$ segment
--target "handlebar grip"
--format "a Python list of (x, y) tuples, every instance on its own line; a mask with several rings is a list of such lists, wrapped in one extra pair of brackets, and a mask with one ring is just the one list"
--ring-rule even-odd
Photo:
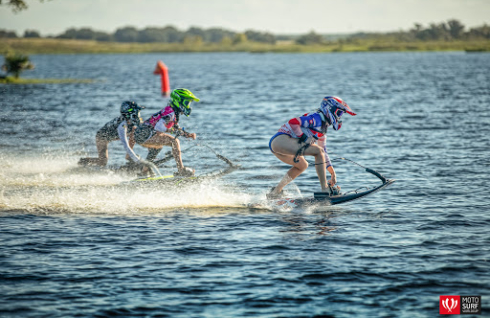
[(384, 183), (388, 182), (387, 181), (387, 179), (378, 172), (372, 169), (368, 168), (366, 168), (366, 172), (368, 172), (376, 176)]

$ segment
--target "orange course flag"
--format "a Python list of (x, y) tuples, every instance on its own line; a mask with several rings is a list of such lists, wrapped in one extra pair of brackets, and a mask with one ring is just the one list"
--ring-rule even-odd
[(168, 68), (162, 61), (158, 61), (155, 69), (153, 73), (153, 74), (162, 76), (161, 77), (161, 87), (162, 95), (168, 96), (170, 93), (170, 86), (168, 72)]

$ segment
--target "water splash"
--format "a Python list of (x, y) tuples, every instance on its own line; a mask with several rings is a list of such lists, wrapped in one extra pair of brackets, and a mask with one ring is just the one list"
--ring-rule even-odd
[(169, 210), (220, 207), (243, 207), (249, 200), (249, 195), (237, 191), (221, 183), (217, 180), (182, 186), (168, 185), (143, 185), (121, 184), (126, 181), (131, 180), (134, 176), (119, 174), (109, 170), (105, 170), (88, 172), (77, 168), (73, 159), (61, 158), (3, 158), (5, 163), (0, 169), (0, 211), (24, 210), (33, 213), (97, 213), (110, 214), (157, 213)]

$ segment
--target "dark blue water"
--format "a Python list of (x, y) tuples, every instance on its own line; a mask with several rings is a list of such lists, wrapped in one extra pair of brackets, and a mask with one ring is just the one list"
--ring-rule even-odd
[[(479, 317), (490, 316), (490, 147), (490, 54), (451, 53), (251, 54), (32, 55), (36, 70), (24, 73), (27, 78), (89, 78), (97, 81), (90, 84), (0, 86), (0, 317), (428, 317), (439, 316), (439, 295), (481, 295), (483, 311)], [(120, 102), (130, 98), (145, 106), (143, 118), (163, 107), (166, 101), (160, 95), (159, 78), (151, 73), (159, 58), (169, 66), (172, 87), (189, 87), (203, 102), (193, 104), (193, 115), (180, 121), (187, 131), (198, 133), (200, 142), (242, 165), (242, 169), (217, 180), (180, 187), (120, 187), (120, 183), (133, 177), (107, 172), (90, 173), (76, 168), (78, 157), (96, 154), (94, 136), (98, 128), (117, 115)], [(291, 210), (251, 209), (246, 205), (262, 201), (268, 188), (275, 185), (288, 169), (268, 151), (268, 140), (286, 120), (315, 109), (325, 94), (341, 96), (359, 115), (345, 119), (341, 131), (328, 131), (328, 145), (331, 157), (343, 156), (398, 180), (392, 187), (348, 205)], [(345, 191), (379, 183), (360, 168), (344, 161), (334, 161), (339, 183)], [(208, 148), (199, 145), (184, 152), (184, 163), (205, 174), (225, 167)], [(293, 196), (309, 196), (320, 188), (314, 169), (310, 168), (285, 190)], [(110, 165), (124, 165), (123, 148), (115, 141), (110, 147)], [(161, 173), (175, 172), (175, 164), (170, 161)], [(136, 145), (135, 151), (145, 157), (146, 150)], [(183, 150), (196, 142), (182, 141)]]

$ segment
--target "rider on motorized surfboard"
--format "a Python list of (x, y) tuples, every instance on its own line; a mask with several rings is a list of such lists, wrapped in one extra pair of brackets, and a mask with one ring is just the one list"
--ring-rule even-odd
[[(335, 171), (331, 163), (326, 150), (326, 139), (327, 127), (331, 126), (335, 130), (339, 130), (342, 125), (341, 116), (345, 112), (353, 116), (357, 115), (343, 100), (338, 97), (332, 96), (326, 96), (322, 101), (319, 109), (313, 112), (307, 113), (302, 116), (290, 119), (287, 123), (283, 125), (275, 135), (270, 140), (269, 147), (272, 152), (279, 160), (293, 166), (272, 191), (266, 195), (268, 199), (280, 198), (283, 188), (307, 169), (308, 163), (303, 156), (308, 155), (315, 157), (315, 167), (321, 186), (322, 192), (330, 192), (330, 187), (334, 187), (337, 181)], [(326, 169), (331, 174), (331, 178), (327, 184), (326, 173)], [(338, 192), (340, 188), (336, 186), (333, 190)]]

